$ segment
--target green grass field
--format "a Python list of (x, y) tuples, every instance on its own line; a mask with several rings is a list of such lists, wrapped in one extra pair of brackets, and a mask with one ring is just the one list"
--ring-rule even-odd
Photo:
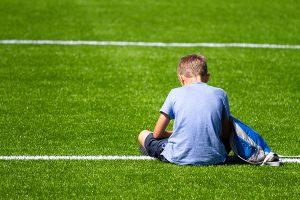
[[(139, 155), (136, 137), (142, 129), (153, 129), (162, 103), (171, 89), (179, 86), (176, 74), (177, 62), (181, 56), (194, 53), (204, 54), (207, 58), (211, 79), (210, 84), (224, 89), (228, 93), (232, 114), (249, 124), (263, 136), (274, 151), (284, 155), (300, 155), (300, 103), (300, 51), (296, 49), (190, 48), (128, 47), (91, 46), (7, 45), (0, 44), (0, 155)], [(167, 42), (239, 42), (285, 44), (300, 44), (300, 5), (296, 0), (274, 1), (191, 1), (63, 1), (32, 1), (0, 0), (0, 40), (9, 39), (95, 40)], [(300, 164), (286, 164), (278, 168), (237, 164), (233, 165), (198, 167), (165, 164), (158, 161), (0, 161), (0, 199), (41, 198), (139, 199), (144, 198), (173, 199), (297, 199), (300, 195)]]

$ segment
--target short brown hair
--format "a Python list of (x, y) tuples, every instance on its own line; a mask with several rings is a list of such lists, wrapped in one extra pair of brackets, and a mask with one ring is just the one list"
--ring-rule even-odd
[(204, 76), (208, 74), (206, 59), (204, 56), (200, 55), (192, 54), (194, 55), (189, 55), (181, 58), (181, 59), (178, 65), (178, 69), (177, 71), (178, 75), (183, 75), (190, 78), (191, 77), (195, 77), (199, 75), (202, 76)]

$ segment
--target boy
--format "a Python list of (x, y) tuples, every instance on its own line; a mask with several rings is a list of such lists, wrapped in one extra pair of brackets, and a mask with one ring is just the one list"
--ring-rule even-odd
[[(230, 133), (230, 124), (229, 120), (230, 112), (227, 96), (222, 89), (210, 86), (206, 84), (209, 79), (209, 75), (205, 57), (200, 55), (189, 55), (182, 58), (179, 63), (177, 72), (179, 80), (182, 86), (171, 90), (164, 103), (160, 111), (160, 115), (155, 127), (153, 133), (147, 130), (142, 131), (139, 135), (138, 139), (140, 143), (146, 150), (148, 155), (159, 159), (162, 161), (174, 163), (180, 165), (204, 165), (219, 164), (225, 162), (227, 155), (229, 135)], [(171, 119), (175, 119), (174, 124), (173, 131), (165, 131)]]

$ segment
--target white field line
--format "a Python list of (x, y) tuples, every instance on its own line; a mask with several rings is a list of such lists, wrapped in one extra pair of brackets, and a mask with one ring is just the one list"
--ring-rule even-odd
[(121, 155), (97, 155), (93, 156), (83, 155), (79, 156), (71, 155), (30, 155), (32, 156), (26, 155), (20, 155), (16, 156), (0, 156), (0, 160), (153, 160), (154, 158), (147, 156), (139, 156), (127, 155), (129, 156)]
[(300, 158), (280, 158), (280, 162), (283, 163), (300, 163)]
[(280, 162), (285, 163), (300, 163), (300, 156), (289, 156), (279, 155), (280, 161)]
[[(32, 156), (26, 155), (20, 155), (16, 156), (0, 156), (0, 160), (154, 160), (156, 159), (148, 156), (142, 156), (126, 155), (128, 156), (122, 155), (102, 155), (88, 156), (84, 155), (80, 156), (69, 155), (60, 156), (62, 155), (51, 155), (53, 156), (47, 155), (30, 155)], [(280, 162), (285, 163), (300, 163), (300, 157), (298, 156), (283, 156), (285, 157), (280, 157)]]
[(278, 44), (265, 44), (243, 43), (175, 43), (153, 42), (140, 42), (118, 41), (83, 41), (63, 40), (0, 40), (0, 44), (19, 44), (42, 45), (77, 45), (100, 46), (137, 46), (160, 47), (203, 47), (218, 48), (225, 47), (248, 48), (260, 48), (281, 49), (300, 49), (300, 45)]

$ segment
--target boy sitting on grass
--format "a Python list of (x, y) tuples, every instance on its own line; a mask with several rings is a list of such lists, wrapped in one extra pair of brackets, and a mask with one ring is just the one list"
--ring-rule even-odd
[[(230, 123), (229, 119), (230, 115), (229, 105), (227, 95), (225, 91), (219, 88), (213, 87), (208, 85), (209, 75), (205, 57), (197, 55), (189, 55), (182, 58), (178, 66), (178, 77), (182, 87), (172, 89), (166, 99), (160, 111), (160, 115), (153, 132), (145, 130), (139, 134), (138, 139), (143, 148), (150, 157), (155, 157), (164, 162), (169, 162), (181, 165), (205, 165), (220, 164), (225, 162), (229, 148)], [(173, 131), (165, 131), (171, 119), (174, 119)]]

